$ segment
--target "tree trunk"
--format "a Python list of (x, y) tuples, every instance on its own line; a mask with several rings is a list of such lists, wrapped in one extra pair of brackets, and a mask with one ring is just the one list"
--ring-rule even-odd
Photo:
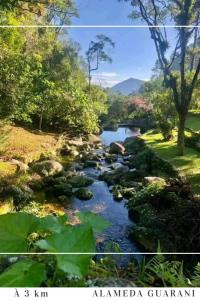
[(42, 128), (43, 116), (43, 112), (42, 111), (39, 117), (39, 129), (41, 132)]
[(178, 131), (178, 136), (177, 145), (178, 155), (183, 156), (184, 154), (184, 138), (185, 138), (184, 134), (185, 126), (186, 116), (182, 114), (179, 114), (179, 118)]
[(88, 86), (89, 94), (91, 90), (91, 72), (89, 68), (88, 77), (88, 84), (89, 82)]

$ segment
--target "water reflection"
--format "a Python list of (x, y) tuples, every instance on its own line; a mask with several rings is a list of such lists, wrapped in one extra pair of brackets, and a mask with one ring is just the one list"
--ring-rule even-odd
[(105, 129), (101, 135), (102, 140), (105, 145), (108, 145), (113, 142), (119, 141), (123, 141), (128, 137), (132, 136), (136, 136), (140, 135), (140, 129), (138, 128), (120, 127), (115, 131), (107, 130), (106, 131)]

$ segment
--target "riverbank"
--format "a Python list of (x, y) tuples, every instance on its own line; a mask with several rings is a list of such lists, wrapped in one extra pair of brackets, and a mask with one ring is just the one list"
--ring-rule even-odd
[[(20, 161), (29, 168), (16, 170), (14, 182), (4, 176), (1, 180), (1, 197), (0, 214), (4, 215), (9, 212), (16, 216), (18, 212), (28, 213), (42, 219), (46, 216), (56, 218), (67, 218), (69, 224), (76, 227), (80, 222), (90, 223), (95, 229), (96, 252), (137, 252), (135, 256), (122, 255), (112, 256), (94, 256), (85, 282), (65, 279), (65, 284), (80, 286), (107, 286), (131, 286), (135, 284), (139, 285), (143, 282), (149, 284), (149, 273), (155, 265), (156, 258), (149, 260), (145, 267), (145, 277), (140, 273), (138, 265), (142, 261), (141, 250), (156, 252), (159, 243), (162, 251), (191, 251), (200, 246), (197, 234), (199, 226), (197, 221), (200, 208), (198, 203), (192, 195), (189, 184), (178, 177), (178, 173), (169, 163), (158, 156), (147, 147), (142, 139), (134, 136), (129, 136), (130, 131), (124, 131), (123, 141), (109, 144), (111, 132), (103, 133), (107, 141), (107, 145), (102, 144), (100, 138), (92, 135), (82, 138), (62, 138), (62, 142), (55, 152), (40, 153), (40, 157), (27, 163)], [(54, 220), (55, 224), (50, 228), (55, 230), (60, 223)], [(169, 266), (168, 258), (163, 258), (162, 262)], [(49, 218), (48, 226), (52, 226)], [(59, 141), (56, 136), (55, 141)], [(190, 217), (195, 217), (195, 221)], [(170, 262), (171, 266), (176, 266)]]
[(164, 142), (161, 134), (150, 131), (142, 135), (142, 138), (149, 147), (162, 158), (166, 160), (180, 172), (184, 176), (188, 179), (192, 186), (194, 192), (198, 195), (200, 195), (200, 155), (196, 150), (191, 148), (185, 147), (185, 152), (184, 156), (177, 156), (177, 151), (176, 142), (175, 138), (172, 140)]

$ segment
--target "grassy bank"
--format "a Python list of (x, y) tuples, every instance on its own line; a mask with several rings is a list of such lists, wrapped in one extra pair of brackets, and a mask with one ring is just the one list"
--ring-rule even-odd
[(0, 157), (1, 155), (0, 163), (0, 177), (9, 176), (14, 174), (16, 170), (16, 166), (11, 163), (11, 159), (18, 159), (23, 162), (27, 163), (35, 159), (38, 159), (42, 153), (46, 154), (51, 153), (56, 150), (58, 142), (58, 138), (56, 135), (50, 134), (32, 132), (20, 127), (13, 126), (6, 124), (1, 124), (0, 129)]
[(191, 111), (188, 116), (186, 123), (186, 128), (189, 128), (194, 131), (200, 131), (200, 111), (193, 111), (193, 112)]
[(200, 195), (200, 154), (192, 148), (188, 148), (186, 147), (184, 156), (177, 156), (177, 152), (176, 143), (175, 139), (167, 142), (163, 142), (161, 133), (155, 133), (152, 131), (150, 131), (145, 134), (142, 137), (149, 146), (151, 148), (162, 158), (168, 161), (182, 174), (188, 178), (191, 183), (193, 187), (194, 192)]

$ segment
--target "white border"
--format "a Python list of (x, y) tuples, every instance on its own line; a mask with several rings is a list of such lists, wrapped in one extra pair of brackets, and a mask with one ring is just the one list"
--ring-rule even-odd
[(48, 28), (200, 28), (200, 25), (178, 25), (180, 26), (174, 25), (0, 25), (0, 28), (41, 28), (39, 27)]

